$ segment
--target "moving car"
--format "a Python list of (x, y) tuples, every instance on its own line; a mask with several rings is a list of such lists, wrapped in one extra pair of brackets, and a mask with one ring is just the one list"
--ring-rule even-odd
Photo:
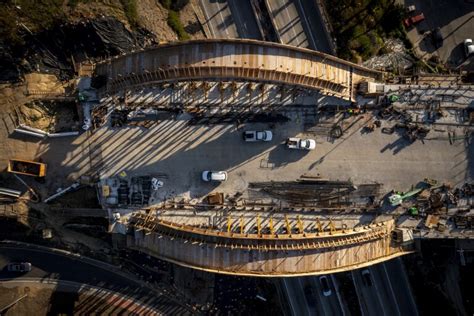
[(362, 277), (363, 283), (367, 286), (372, 286), (373, 283), (372, 282), (370, 271), (367, 269), (363, 269), (361, 275), (362, 273)]
[(468, 57), (472, 55), (474, 55), (474, 47), (473, 40), (471, 39), (465, 39), (464, 41), (464, 45), (465, 49), (466, 57)]
[(410, 17), (404, 20), (403, 23), (404, 24), (406, 28), (410, 28), (409, 27), (419, 23), (425, 19), (424, 15), (425, 14), (421, 13), (420, 14)]
[(210, 181), (217, 181), (222, 182), (227, 180), (227, 173), (224, 171), (203, 171), (202, 174), (202, 180), (205, 181), (209, 182)]
[(31, 271), (32, 267), (31, 263), (27, 262), (12, 262), (7, 265), (7, 271), (12, 272), (27, 272)]
[(263, 131), (246, 131), (243, 133), (243, 137), (245, 141), (249, 142), (262, 141), (271, 141), (273, 136), (271, 131), (267, 130)]
[(324, 297), (325, 296), (330, 296), (332, 293), (331, 289), (330, 289), (328, 280), (326, 276), (322, 276), (319, 278), (322, 288)]
[(316, 144), (315, 140), (311, 139), (290, 138), (288, 138), (286, 142), (287, 147), (291, 149), (302, 149), (311, 150), (315, 149), (316, 145)]

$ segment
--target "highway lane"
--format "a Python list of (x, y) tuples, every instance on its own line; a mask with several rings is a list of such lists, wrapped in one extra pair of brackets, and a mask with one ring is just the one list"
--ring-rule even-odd
[(279, 34), (282, 43), (294, 46), (306, 48), (310, 46), (294, 1), (292, 0), (265, 0), (269, 10), (270, 16), (273, 20), (278, 34)]
[(374, 266), (368, 267), (372, 281), (372, 286), (365, 285), (362, 274), (363, 269), (356, 270), (352, 271), (352, 276), (360, 304), (363, 315), (418, 315), (416, 305), (410, 287), (408, 279), (401, 260), (398, 258)]
[(251, 39), (262, 40), (262, 35), (257, 24), (256, 17), (253, 11), (253, 9), (249, 0), (228, 0), (228, 4), (238, 31), (239, 37)]
[(328, 296), (324, 296), (322, 287), (321, 283), (319, 279), (322, 276), (317, 276), (311, 277), (311, 283), (315, 289), (318, 297), (319, 306), (320, 305), (324, 315), (343, 315), (343, 310), (341, 306), (337, 297), (335, 288), (332, 279), (331, 275), (326, 275), (331, 290), (331, 294)]
[(213, 38), (239, 38), (237, 28), (235, 24), (227, 1), (222, 1), (200, 0), (200, 4), (203, 10), (204, 15), (207, 23), (212, 34), (211, 34)]
[[(10, 279), (19, 281), (23, 278), (27, 279), (38, 278), (47, 280), (68, 281), (91, 285), (119, 293), (141, 301), (154, 308), (167, 313), (182, 312), (186, 313), (187, 309), (182, 306), (177, 302), (165, 295), (144, 287), (143, 284), (121, 274), (114, 272), (112, 266), (105, 264), (101, 266), (74, 257), (33, 248), (27, 248), (8, 245), (0, 245), (0, 270), (0, 279)], [(10, 262), (30, 262), (32, 265), (32, 271), (21, 274), (13, 274), (7, 271), (3, 268)]]
[(385, 273), (384, 263), (369, 267), (369, 271), (371, 272), (373, 279), (375, 287), (379, 295), (378, 296), (380, 299), (384, 309), (385, 315), (401, 315), (398, 306), (397, 300), (390, 281), (386, 272)]
[(401, 258), (398, 258), (388, 261), (383, 264), (385, 271), (392, 286), (394, 292), (396, 296), (401, 315), (411, 315), (415, 316), (418, 315), (418, 311), (416, 305), (407, 276), (403, 263)]
[(299, 10), (303, 22), (305, 26), (310, 30), (306, 31), (311, 34), (310, 39), (313, 41), (309, 43), (311, 43), (316, 47), (312, 48), (325, 53), (332, 54), (331, 46), (330, 45), (328, 39), (319, 8), (316, 5), (315, 0), (294, 0), (297, 4), (296, 8)]
[(379, 293), (374, 285), (370, 286), (365, 285), (362, 279), (361, 273), (364, 269), (360, 269), (351, 271), (352, 276), (361, 308), (362, 315), (367, 316), (376, 316), (385, 315), (384, 309), (379, 298)]
[(319, 280), (319, 276), (282, 278), (281, 280), (283, 289), (286, 294), (292, 315), (344, 315), (343, 309), (339, 302), (331, 276), (327, 276), (332, 295), (326, 297), (323, 293), (322, 287)]
[(312, 315), (312, 311), (305, 299), (302, 284), (300, 278), (296, 278), (290, 277), (292, 278), (282, 278), (281, 281), (283, 288), (284, 292), (287, 294), (288, 304), (290, 308), (292, 315)]

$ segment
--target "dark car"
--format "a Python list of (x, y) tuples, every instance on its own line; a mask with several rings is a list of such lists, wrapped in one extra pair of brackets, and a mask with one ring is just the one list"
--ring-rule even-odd
[(12, 262), (14, 263), (9, 263), (6, 268), (8, 272), (27, 272), (31, 271), (32, 266), (31, 263), (27, 262)]
[(311, 306), (314, 306), (315, 304), (316, 293), (314, 289), (310, 285), (306, 285), (304, 288), (304, 292), (307, 303)]
[(372, 282), (370, 271), (368, 269), (364, 269), (363, 271), (362, 269), (362, 275), (363, 283), (367, 286), (372, 286), (373, 283)]
[(321, 276), (319, 279), (322, 287), (322, 291), (324, 296), (330, 296), (332, 293), (331, 288), (330, 290), (329, 282), (326, 276)]
[(440, 48), (443, 44), (443, 37), (442, 35), (439, 27), (438, 27), (434, 29), (431, 34), (433, 43), (436, 48)]

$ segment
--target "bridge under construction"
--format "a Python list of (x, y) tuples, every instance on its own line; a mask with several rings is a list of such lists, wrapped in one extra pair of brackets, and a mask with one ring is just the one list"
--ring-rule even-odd
[[(323, 53), (286, 45), (250, 40), (227, 39), (223, 40), (200, 40), (166, 44), (103, 61), (95, 65), (94, 78), (103, 83), (96, 90), (107, 113), (132, 116), (146, 108), (151, 108), (161, 115), (173, 111), (186, 114), (176, 122), (175, 117), (156, 118), (166, 132), (160, 136), (160, 128), (150, 124), (149, 133), (135, 134), (138, 130), (110, 131), (105, 127), (96, 131), (92, 138), (100, 140), (93, 157), (100, 157), (103, 185), (109, 188), (115, 182), (117, 191), (129, 192), (103, 198), (115, 204), (105, 206), (116, 210), (122, 215), (110, 225), (119, 244), (180, 265), (206, 271), (238, 275), (281, 277), (324, 274), (355, 269), (414, 252), (416, 238), (453, 236), (464, 239), (468, 235), (447, 219), (458, 213), (465, 219), (471, 215), (469, 208), (450, 212), (432, 204), (430, 199), (419, 199), (401, 208), (381, 209), (382, 193), (379, 189), (385, 178), (403, 178), (404, 185), (414, 184), (428, 174), (447, 182), (462, 174), (444, 173), (438, 162), (433, 163), (425, 148), (413, 149), (410, 161), (419, 161), (417, 170), (407, 174), (404, 157), (383, 153), (388, 147), (378, 148), (388, 137), (403, 148), (403, 142), (391, 135), (395, 127), (385, 128), (386, 133), (353, 136), (378, 138), (373, 143), (365, 139), (363, 148), (376, 147), (364, 152), (357, 143), (346, 142), (354, 161), (338, 177), (364, 179), (366, 184), (355, 185), (340, 182), (310, 183), (304, 181), (288, 182), (315, 168), (322, 170), (325, 163), (332, 167), (326, 173), (347, 165), (344, 151), (334, 160), (324, 158), (345, 141), (332, 146), (318, 139), (317, 150), (307, 154), (287, 153), (283, 147), (283, 140), (299, 133), (308, 134), (321, 123), (301, 122), (299, 110), (316, 109), (321, 104), (315, 95), (329, 96), (336, 100), (354, 101), (358, 83), (383, 81), (383, 73), (354, 64)], [(203, 109), (209, 114), (248, 111), (269, 114), (279, 108), (276, 104), (295, 108), (293, 125), (278, 129), (274, 134), (274, 144), (264, 142), (246, 147), (229, 124), (225, 133), (218, 127), (195, 128), (189, 116), (198, 116)], [(209, 167), (228, 171), (231, 180), (215, 186), (203, 183), (198, 175)], [(165, 187), (156, 189), (156, 197), (151, 198), (152, 189), (141, 190), (136, 185), (145, 181), (144, 174), (162, 179)], [(364, 116), (344, 118), (349, 122), (341, 131), (353, 130), (349, 137), (372, 120)], [(412, 216), (406, 215), (408, 205), (421, 205), (434, 213)], [(223, 200), (216, 204), (206, 204), (207, 195), (218, 194), (220, 190)], [(123, 137), (122, 141), (101, 147), (100, 139)], [(442, 198), (452, 204), (449, 186), (443, 186)], [(447, 155), (440, 160), (447, 166), (451, 166), (450, 150), (439, 150)], [(127, 170), (124, 176), (107, 182), (106, 178), (116, 176), (121, 170)], [(429, 189), (425, 196), (442, 194)], [(129, 171), (132, 177), (128, 189), (126, 177)], [(269, 121), (261, 121), (275, 125), (277, 121)], [(120, 205), (129, 209), (121, 212)], [(133, 180), (133, 171), (139, 176)]]
[(261, 82), (302, 88), (319, 91), (323, 94), (350, 100), (354, 100), (356, 85), (363, 81), (381, 81), (383, 73), (357, 65), (327, 54), (298, 47), (254, 40), (222, 39), (217, 40), (207, 39), (166, 44), (122, 56), (118, 56), (101, 62), (96, 65), (95, 74), (107, 78), (105, 93), (112, 93), (162, 84), (195, 81), (228, 81)]

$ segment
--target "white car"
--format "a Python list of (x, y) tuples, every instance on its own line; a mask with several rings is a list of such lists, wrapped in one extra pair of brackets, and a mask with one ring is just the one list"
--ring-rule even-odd
[(472, 55), (474, 55), (474, 47), (473, 40), (471, 39), (465, 39), (464, 42), (465, 51), (466, 57), (468, 57)]
[(217, 181), (222, 182), (227, 180), (227, 173), (224, 171), (203, 171), (202, 174), (202, 180), (208, 182), (213, 181)]
[(291, 149), (299, 149), (312, 150), (316, 148), (316, 141), (312, 139), (289, 138), (288, 138), (286, 142), (287, 147)]
[(272, 132), (268, 130), (264, 130), (266, 131), (246, 131), (243, 133), (243, 137), (246, 142), (265, 141), (271, 141), (273, 136)]

